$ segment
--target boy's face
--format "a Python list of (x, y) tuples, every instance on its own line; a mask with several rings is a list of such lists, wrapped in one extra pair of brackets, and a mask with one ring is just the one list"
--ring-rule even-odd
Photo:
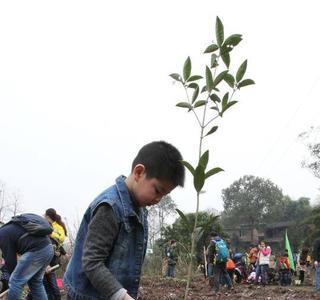
[(145, 171), (144, 166), (140, 165), (142, 168), (137, 167), (137, 170), (134, 170), (134, 177), (135, 181), (132, 190), (138, 205), (142, 207), (154, 205), (160, 202), (163, 197), (172, 191), (175, 187), (173, 184), (167, 181), (154, 178), (146, 178), (146, 174)]

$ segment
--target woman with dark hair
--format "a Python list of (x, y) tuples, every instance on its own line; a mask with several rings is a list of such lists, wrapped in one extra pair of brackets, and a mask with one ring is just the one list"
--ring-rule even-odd
[[(67, 230), (65, 225), (61, 218), (61, 216), (57, 214), (56, 209), (50, 208), (46, 210), (44, 217), (48, 220), (53, 229), (50, 239), (54, 249), (54, 255), (49, 265), (46, 270), (43, 281), (48, 298), (48, 300), (61, 300), (61, 294), (59, 288), (57, 284), (56, 277), (54, 270), (49, 270), (54, 266), (59, 265), (60, 256), (67, 254), (62, 246), (64, 241), (67, 234)], [(28, 293), (27, 300), (33, 300), (32, 294)]]
[(61, 218), (61, 216), (57, 214), (56, 210), (52, 208), (50, 208), (46, 210), (45, 215), (46, 218), (52, 226), (54, 231), (53, 232), (51, 235), (51, 238), (55, 239), (60, 245), (63, 244), (65, 237), (67, 234), (67, 230), (65, 225)]
[[(48, 208), (45, 213), (45, 217), (51, 225), (53, 229), (53, 231), (50, 237), (54, 248), (54, 256), (51, 262), (49, 267), (52, 267), (60, 264), (60, 256), (66, 254), (62, 246), (63, 243), (67, 234), (67, 229), (59, 214), (57, 214), (56, 210), (52, 208)], [(44, 284), (48, 297), (48, 299), (53, 300), (61, 300), (61, 294), (59, 288), (57, 284), (56, 275), (54, 270), (52, 271), (48, 268), (44, 277)]]
[[(61, 218), (61, 216), (57, 214), (56, 210), (52, 208), (46, 209), (46, 211), (44, 216), (50, 224), (52, 226), (53, 230), (52, 234), (50, 235), (50, 239), (53, 246), (54, 251), (54, 255), (49, 265), (46, 270), (43, 281), (44, 286), (47, 294), (48, 300), (61, 300), (61, 294), (59, 288), (57, 284), (56, 275), (54, 270), (51, 270), (52, 267), (60, 264), (60, 256), (67, 254), (62, 246), (62, 245), (67, 235), (67, 230), (65, 225)], [(25, 300), (31, 300), (35, 299), (30, 292)]]

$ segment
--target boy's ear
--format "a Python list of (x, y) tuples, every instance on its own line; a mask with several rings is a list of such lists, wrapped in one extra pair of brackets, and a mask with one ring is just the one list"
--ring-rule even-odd
[(137, 164), (134, 168), (132, 174), (133, 172), (134, 178), (137, 181), (143, 174), (144, 176), (145, 170), (145, 166), (142, 164)]

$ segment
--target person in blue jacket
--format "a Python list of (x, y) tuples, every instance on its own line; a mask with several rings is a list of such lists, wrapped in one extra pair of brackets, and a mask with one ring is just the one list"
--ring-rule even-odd
[[(9, 282), (8, 300), (14, 300), (21, 299), (22, 293), (25, 285), (27, 283), (35, 299), (40, 300), (47, 300), (47, 297), (43, 283), (43, 279), (45, 271), (53, 256), (53, 248), (49, 238), (49, 236), (39, 236), (27, 234), (26, 229), (19, 225), (11, 223), (1, 227), (0, 234), (0, 246), (7, 270), (10, 275)], [(21, 256), (17, 261), (17, 255)]]

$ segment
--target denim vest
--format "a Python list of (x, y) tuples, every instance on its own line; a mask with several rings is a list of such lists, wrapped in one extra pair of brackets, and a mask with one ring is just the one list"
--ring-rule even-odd
[(89, 206), (85, 213), (77, 235), (74, 251), (64, 276), (64, 283), (72, 299), (79, 300), (93, 300), (100, 299), (106, 300), (109, 295), (102, 295), (94, 288), (84, 272), (82, 262), (83, 248), (87, 233), (89, 224), (96, 208), (102, 203), (107, 203), (112, 207), (118, 221), (119, 227), (119, 232), (112, 251), (105, 263), (106, 266), (115, 277), (129, 293), (131, 297), (136, 298), (138, 292), (141, 269), (144, 258), (146, 252), (148, 231), (147, 212), (145, 208), (136, 209), (125, 183), (125, 177), (121, 176), (116, 179), (116, 184), (107, 189), (94, 200)]

